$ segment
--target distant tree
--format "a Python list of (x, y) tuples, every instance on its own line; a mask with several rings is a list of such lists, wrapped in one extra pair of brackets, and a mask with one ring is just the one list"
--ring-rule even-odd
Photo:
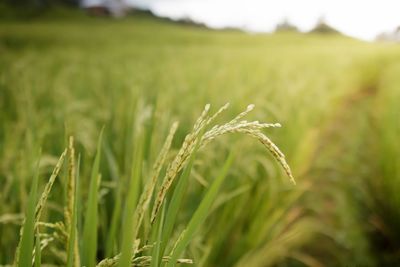
[(320, 17), (316, 24), (316, 25), (310, 32), (310, 33), (314, 33), (331, 34), (339, 34), (340, 32), (331, 26), (327, 23), (324, 17)]
[(284, 19), (284, 20), (276, 25), (275, 32), (297, 32), (299, 31), (297, 27), (295, 25), (291, 24), (287, 18)]
[(134, 8), (128, 4), (126, 0), (102, 0), (94, 2), (86, 0), (87, 1), (83, 0), (82, 5), (88, 14), (94, 16), (106, 16), (121, 17), (133, 12)]
[(22, 8), (20, 9), (27, 8), (40, 9), (49, 7), (54, 6), (60, 5), (72, 7), (79, 7), (80, 1), (78, 0), (6, 0), (6, 4), (12, 7), (17, 8)]

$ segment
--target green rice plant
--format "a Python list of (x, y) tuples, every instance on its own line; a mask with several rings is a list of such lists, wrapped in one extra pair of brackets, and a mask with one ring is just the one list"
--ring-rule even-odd
[[(61, 170), (60, 179), (51, 176), (40, 209), (34, 236), (42, 249), (33, 248), (31, 262), (55, 266), (81, 266), (90, 249), (92, 265), (118, 266), (123, 242), (131, 245), (131, 265), (158, 265), (188, 263), (206, 267), (251, 265), (272, 266), (342, 266), (349, 262), (384, 265), (386, 257), (394, 259), (398, 246), (395, 232), (398, 204), (396, 192), (397, 78), (398, 45), (367, 43), (340, 36), (323, 37), (298, 34), (250, 35), (232, 31), (211, 31), (201, 28), (185, 27), (137, 14), (129, 18), (118, 20), (97, 19), (37, 18), (30, 21), (0, 21), (0, 34), (0, 265), (12, 262), (29, 197), (32, 164), (37, 161), (37, 146), (45, 152), (41, 159), (40, 175), (50, 175), (57, 162), (56, 156), (68, 146), (68, 166)], [(229, 150), (239, 151), (206, 217), (206, 223), (199, 225), (177, 262), (170, 262), (170, 253), (183, 230), (187, 227), (226, 159)], [(206, 111), (195, 129), (189, 127), (198, 115), (195, 107), (204, 102), (220, 105), (231, 100), (230, 109), (222, 108), (226, 116), (235, 117), (247, 103), (255, 103), (258, 107), (251, 116), (280, 122), (286, 126), (277, 130), (269, 128), (267, 139), (261, 135), (267, 127), (253, 121), (240, 118), (230, 124)], [(141, 176), (137, 183), (134, 210), (127, 209), (128, 185), (134, 170), (138, 128), (142, 135), (143, 156), (140, 162)], [(98, 173), (102, 177), (100, 185), (91, 186), (98, 176), (92, 180), (99, 129), (103, 125), (108, 125), (103, 137)], [(72, 173), (73, 152), (62, 137), (67, 133), (74, 135), (75, 148), (81, 155), (78, 180)], [(271, 143), (273, 139), (287, 155), (298, 184), (294, 189), (283, 177), (286, 160)], [(97, 226), (87, 227), (89, 201), (97, 210)], [(95, 250), (87, 243), (88, 232), (97, 237)], [(132, 236), (123, 236), (123, 220), (129, 229), (134, 228)], [(248, 138), (236, 139), (240, 133), (250, 137), (263, 145), (258, 147)], [(268, 149), (279, 161), (265, 156), (264, 148)], [(218, 138), (227, 133), (232, 134), (229, 138)], [(180, 121), (180, 127), (173, 123), (177, 117)]]
[[(112, 266), (118, 262), (118, 266), (128, 266), (135, 261), (144, 264), (148, 261), (155, 266), (159, 265), (160, 259), (167, 260), (167, 266), (173, 266), (177, 262), (189, 262), (189, 260), (179, 258), (201, 223), (206, 219), (209, 210), (225, 177), (233, 157), (229, 157), (221, 173), (210, 188), (202, 201), (193, 218), (188, 224), (187, 229), (178, 240), (170, 256), (166, 258), (162, 255), (165, 250), (167, 240), (169, 240), (176, 215), (182, 199), (182, 194), (193, 164), (194, 155), (198, 148), (207, 144), (216, 137), (231, 132), (243, 132), (257, 138), (270, 150), (287, 172), (290, 178), (293, 179), (292, 175), (283, 155), (275, 145), (263, 134), (258, 130), (269, 127), (278, 127), (278, 124), (265, 124), (257, 122), (249, 122), (240, 120), (252, 110), (254, 106), (250, 105), (246, 110), (227, 123), (220, 125), (215, 125), (211, 130), (205, 131), (205, 129), (228, 105), (224, 106), (211, 116), (208, 115), (210, 105), (207, 105), (193, 127), (193, 132), (187, 135), (181, 148), (167, 169), (165, 176), (154, 201), (151, 220), (154, 244), (152, 254), (154, 258), (145, 256), (137, 256), (133, 246), (138, 230), (142, 216), (147, 208), (156, 181), (154, 177), (148, 183), (144, 190), (134, 213), (133, 210), (138, 184), (130, 185), (127, 198), (127, 205), (123, 229), (124, 235), (122, 239), (121, 254), (113, 258), (106, 259), (99, 263), (99, 266)], [(158, 209), (164, 205), (165, 197), (176, 176), (183, 168), (183, 171), (172, 198), (165, 215), (166, 219), (164, 223), (164, 215), (158, 218)], [(173, 124), (166, 142), (154, 167), (157, 178), (162, 163), (165, 158), (164, 154), (168, 149), (177, 125)], [(134, 175), (131, 182), (139, 180), (140, 171), (141, 153), (136, 151), (134, 158), (133, 171)], [(141, 151), (140, 144), (137, 149)]]

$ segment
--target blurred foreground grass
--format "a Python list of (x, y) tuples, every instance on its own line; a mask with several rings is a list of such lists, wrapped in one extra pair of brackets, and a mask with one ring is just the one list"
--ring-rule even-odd
[[(231, 105), (218, 122), (228, 121), (252, 102), (257, 106), (248, 119), (281, 123), (284, 127), (265, 131), (285, 154), (297, 181), (297, 186), (293, 187), (270, 155), (251, 138), (227, 136), (198, 151), (186, 186), (174, 183), (166, 198), (174, 203), (180, 193), (183, 199), (170, 235), (163, 226), (163, 218), (171, 224), (170, 210), (164, 207), (154, 225), (150, 223), (151, 209), (145, 211), (143, 224), (137, 236), (148, 248), (139, 252), (138, 256), (153, 256), (152, 267), (160, 264), (162, 252), (171, 252), (173, 244), (188, 223), (204, 196), (209, 196), (229, 152), (233, 151), (235, 156), (228, 173), (204, 224), (199, 225), (182, 257), (192, 259), (196, 266), (394, 266), (400, 262), (400, 161), (400, 113), (400, 47), (393, 44), (370, 44), (344, 37), (294, 34), (252, 35), (231, 31), (220, 32), (165, 22), (142, 15), (121, 20), (88, 18), (62, 19), (51, 18), (26, 21), (2, 21), (0, 25), (0, 264), (12, 264), (19, 239), (19, 229), (29, 203), (32, 178), (39, 172), (39, 196), (59, 156), (68, 145), (68, 136), (74, 135), (76, 159), (80, 156), (77, 184), (75, 218), (65, 218), (64, 206), (71, 205), (68, 164), (64, 164), (50, 194), (41, 221), (54, 223), (73, 219), (77, 226), (77, 248), (84, 265), (93, 266), (90, 256), (94, 248), (98, 262), (134, 245), (127, 237), (132, 209), (152, 173), (152, 166), (174, 121), (178, 120), (180, 124), (166, 159), (170, 162), (207, 102), (215, 109), (229, 101)], [(64, 266), (71, 263), (70, 249), (61, 229), (40, 226), (41, 238), (49, 242), (41, 252), (42, 263)], [(96, 150), (100, 161), (98, 171), (94, 162)], [(95, 148), (104, 125), (103, 141)], [(157, 242), (161, 236), (170, 236), (167, 241)], [(35, 169), (41, 148), (40, 165)], [(96, 186), (99, 173), (102, 182)]]

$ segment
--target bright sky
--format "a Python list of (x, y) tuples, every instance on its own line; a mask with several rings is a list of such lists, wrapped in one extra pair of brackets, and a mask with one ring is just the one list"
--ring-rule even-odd
[(243, 28), (250, 31), (261, 32), (267, 32), (273, 30), (276, 24), (286, 18), (292, 23), (304, 31), (311, 29), (322, 15), (328, 23), (345, 34), (367, 40), (372, 40), (381, 32), (393, 31), (396, 27), (400, 26), (400, 0), (277, 0), (273, 1), (269, 0), (125, 0), (130, 3), (148, 8), (158, 15), (176, 18), (188, 17), (195, 21), (204, 23), (209, 26), (217, 28), (231, 26)]

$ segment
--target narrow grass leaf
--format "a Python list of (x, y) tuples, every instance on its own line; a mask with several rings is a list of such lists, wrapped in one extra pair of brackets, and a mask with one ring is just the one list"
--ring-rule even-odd
[(159, 267), (161, 262), (162, 256), (162, 254), (160, 250), (161, 248), (162, 243), (166, 241), (162, 239), (164, 221), (166, 210), (166, 202), (165, 202), (162, 207), (161, 216), (156, 220), (157, 222), (154, 229), (156, 230), (154, 232), (156, 236), (157, 237), (152, 239), (154, 243), (152, 256), (151, 263), (150, 267)]
[(116, 157), (110, 146), (108, 142), (106, 142), (104, 147), (106, 159), (109, 167), (110, 165), (110, 174), (114, 182), (117, 183), (117, 187), (115, 193), (111, 218), (109, 229), (107, 235), (106, 248), (106, 257), (112, 257), (116, 252), (117, 247), (116, 246), (117, 242), (116, 242), (118, 234), (117, 233), (118, 228), (120, 225), (120, 220), (122, 197), (122, 190), (124, 187), (124, 183), (120, 176), (120, 171), (118, 166)]
[(35, 241), (36, 239), (35, 246), (35, 262), (34, 266), (37, 267), (41, 267), (41, 253), (40, 240), (39, 231), (37, 231), (36, 234)]
[(38, 161), (34, 177), (31, 186), (30, 195), (29, 193), (28, 201), (24, 223), (22, 227), (22, 234), (19, 246), (18, 258), (17, 262), (19, 267), (25, 267), (32, 266), (32, 255), (34, 243), (35, 223), (35, 210), (37, 198), (38, 189), (39, 169), (39, 161)]
[(213, 203), (216, 198), (220, 188), (227, 174), (232, 163), (234, 157), (232, 151), (226, 160), (222, 169), (219, 174), (212, 183), (194, 214), (188, 225), (181, 235), (178, 239), (172, 252), (170, 261), (167, 263), (167, 267), (171, 267), (175, 265), (179, 257), (184, 251), (186, 247), (189, 243), (193, 237), (195, 233), (206, 218)]
[(122, 234), (121, 255), (118, 267), (127, 267), (131, 266), (131, 258), (133, 254), (133, 246), (135, 237), (134, 234), (134, 230), (136, 227), (134, 224), (134, 214), (137, 201), (139, 194), (139, 188), (140, 182), (141, 170), (143, 159), (143, 139), (141, 135), (137, 140), (135, 147), (135, 151), (133, 159), (131, 177), (129, 185), (129, 189), (126, 201), (125, 210), (125, 214), (122, 229)]
[(98, 189), (100, 182), (100, 177), (99, 170), (101, 150), (102, 138), (104, 127), (100, 134), (97, 146), (97, 151), (92, 169), (89, 191), (87, 209), (86, 208), (84, 227), (83, 231), (82, 254), (82, 262), (83, 266), (90, 267), (94, 267), (96, 262), (97, 240), (98, 212)]
[(111, 223), (107, 239), (106, 250), (106, 255), (107, 257), (111, 257), (115, 252), (116, 240), (118, 227), (120, 226), (121, 204), (122, 206), (122, 189), (124, 186), (124, 184), (120, 182), (118, 185), (115, 203), (114, 202), (113, 208), (114, 206), (113, 211), (111, 219)]

